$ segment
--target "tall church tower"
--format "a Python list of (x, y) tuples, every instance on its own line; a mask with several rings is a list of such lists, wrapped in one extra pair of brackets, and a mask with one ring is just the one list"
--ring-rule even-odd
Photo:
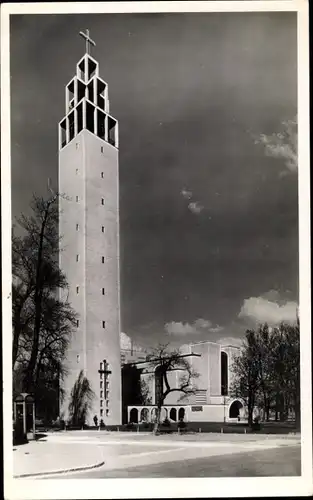
[(90, 382), (95, 395), (88, 417), (88, 423), (92, 423), (94, 414), (107, 425), (121, 423), (121, 385), (120, 340), (119, 216), (118, 123), (109, 113), (108, 85), (100, 78), (98, 62), (88, 53), (90, 44), (94, 45), (88, 34), (80, 33), (86, 40), (86, 53), (76, 66), (76, 74), (65, 88), (65, 116), (59, 124), (59, 193), (66, 195), (60, 199), (60, 233), (61, 237), (60, 266), (65, 273), (69, 284), (69, 301), (79, 316), (76, 330), (73, 335), (67, 356), (67, 374), (64, 386), (66, 396), (62, 407), (66, 417), (68, 413), (69, 395), (81, 369)]

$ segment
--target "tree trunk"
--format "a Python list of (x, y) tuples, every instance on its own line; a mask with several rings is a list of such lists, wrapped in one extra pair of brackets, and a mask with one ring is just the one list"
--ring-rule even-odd
[(29, 362), (27, 368), (25, 380), (25, 389), (27, 393), (33, 390), (34, 380), (33, 380), (36, 363), (37, 359), (40, 333), (42, 309), (42, 295), (43, 295), (41, 274), (42, 272), (42, 265), (43, 243), (46, 224), (48, 218), (50, 203), (46, 209), (44, 219), (42, 223), (40, 234), (37, 260), (36, 279), (36, 283), (34, 300), (35, 304), (35, 320), (33, 336), (33, 341), (31, 354)]
[(157, 409), (156, 415), (156, 419), (154, 424), (153, 433), (156, 434), (157, 434), (159, 427), (160, 423), (161, 411), (162, 406), (158, 406)]

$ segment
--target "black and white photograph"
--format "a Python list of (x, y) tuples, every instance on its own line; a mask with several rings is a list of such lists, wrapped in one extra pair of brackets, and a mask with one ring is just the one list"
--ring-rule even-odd
[[(7, 498), (116, 498), (121, 479), (155, 480), (155, 487), (143, 481), (145, 498), (168, 496), (213, 496), (209, 484), (221, 485), (219, 496), (235, 496), (263, 494), (312, 493), (311, 389), (309, 127), (307, 2), (212, 2), (164, 2), (138, 2), (86, 4), (39, 4), (7, 4), (2, 12), (2, 209), (4, 328), (5, 394), (7, 403), (6, 434), (8, 457), (6, 466)], [(183, 482), (202, 479), (202, 493)], [(139, 497), (139, 491), (127, 485), (123, 497)], [(170, 492), (165, 486), (164, 478), (173, 480)], [(243, 480), (233, 487), (232, 478)]]

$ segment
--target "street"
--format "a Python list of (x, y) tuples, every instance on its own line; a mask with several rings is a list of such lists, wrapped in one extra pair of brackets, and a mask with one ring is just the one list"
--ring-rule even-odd
[(232, 455), (225, 455), (162, 463), (113, 470), (97, 469), (86, 472), (63, 475), (59, 477), (70, 479), (121, 478), (195, 477), (222, 477), (287, 476), (299, 476), (301, 473), (301, 453), (300, 446), (290, 446), (284, 447), (240, 453), (235, 453)]

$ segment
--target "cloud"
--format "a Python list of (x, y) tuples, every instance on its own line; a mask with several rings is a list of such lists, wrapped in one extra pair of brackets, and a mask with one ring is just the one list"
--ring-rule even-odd
[(184, 188), (181, 190), (181, 194), (184, 198), (185, 199), (190, 201), (188, 204), (188, 208), (192, 213), (197, 214), (201, 213), (201, 211), (205, 208), (197, 201), (191, 201), (193, 197), (193, 192)]
[(196, 335), (203, 336), (204, 333), (210, 334), (215, 333), (219, 333), (224, 328), (218, 325), (213, 326), (212, 322), (210, 320), (199, 318), (192, 324), (188, 323), (178, 322), (173, 321), (165, 324), (165, 331), (170, 335), (177, 336)]
[[(270, 291), (262, 296), (256, 297), (250, 297), (249, 299), (245, 299), (238, 316), (240, 318), (246, 318), (251, 319), (258, 323), (264, 323), (266, 322), (271, 325), (276, 325), (283, 321), (289, 323), (296, 322), (298, 304), (293, 301), (288, 301), (282, 302), (275, 291)], [(268, 297), (276, 297), (276, 300), (272, 300)]]
[(192, 202), (188, 204), (188, 207), (191, 212), (195, 214), (200, 214), (204, 208), (199, 202)]
[(288, 172), (298, 172), (298, 149), (297, 145), (298, 139), (297, 120), (296, 116), (294, 119), (283, 122), (282, 127), (280, 132), (269, 135), (262, 134), (255, 141), (256, 144), (262, 144), (265, 149), (265, 154), (271, 157), (281, 159), (285, 162), (285, 166)]
[(232, 337), (225, 337), (218, 340), (217, 343), (223, 346), (228, 346), (241, 347), (242, 345), (243, 340), (242, 338)]
[(193, 194), (192, 191), (186, 190), (185, 188), (181, 190), (181, 192), (182, 196), (186, 199), (190, 199), (189, 200), (191, 199)]
[(120, 348), (123, 349), (130, 349), (131, 347), (131, 338), (125, 333), (124, 332), (120, 332)]

